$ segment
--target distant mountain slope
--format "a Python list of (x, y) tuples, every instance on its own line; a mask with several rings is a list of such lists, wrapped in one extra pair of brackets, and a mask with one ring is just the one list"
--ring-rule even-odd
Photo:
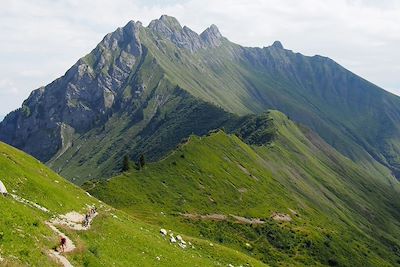
[(192, 134), (204, 135), (209, 131), (221, 127), (234, 125), (240, 122), (240, 118), (210, 104), (195, 98), (182, 89), (173, 87), (167, 83), (167, 85), (155, 88), (155, 93), (164, 103), (157, 103), (157, 100), (150, 98), (143, 106), (139, 107), (142, 118), (137, 121), (130, 113), (125, 111), (113, 116), (101, 127), (97, 127), (81, 135), (70, 133), (66, 130), (63, 134), (64, 140), (68, 140), (68, 147), (48, 162), (49, 166), (70, 178), (74, 182), (80, 184), (89, 178), (100, 177), (110, 177), (121, 171), (123, 157), (127, 155), (136, 160), (143, 153), (148, 161), (159, 159), (174, 148), (185, 138)]
[[(186, 27), (182, 27), (175, 18), (164, 16), (145, 27), (139, 22), (131, 22), (106, 36), (93, 51), (81, 59), (63, 76), (46, 86), (35, 90), (19, 109), (9, 114), (0, 125), (0, 139), (33, 155), (70, 179), (79, 183), (92, 177), (107, 177), (118, 169), (123, 155), (128, 154), (135, 160), (143, 153), (151, 159), (161, 158), (178, 143), (177, 139), (187, 137), (189, 133), (202, 134), (211, 129), (222, 127), (222, 122), (236, 116), (219, 110), (215, 106), (237, 115), (262, 112), (269, 108), (281, 110), (294, 120), (308, 126), (341, 152), (379, 176), (390, 176), (389, 167), (396, 176), (400, 163), (399, 152), (400, 98), (381, 89), (346, 70), (330, 59), (318, 56), (308, 57), (287, 50), (278, 42), (267, 48), (248, 48), (232, 43), (222, 36), (214, 24), (199, 35)], [(202, 115), (202, 124), (196, 126), (197, 117)], [(174, 110), (179, 110), (180, 118), (176, 118)], [(193, 122), (189, 127), (184, 127), (188, 121)], [(158, 130), (163, 132), (163, 139), (158, 134)]]
[[(151, 222), (169, 226), (179, 227), (184, 231), (206, 237), (241, 250), (273, 266), (317, 266), (321, 265), (342, 266), (391, 266), (400, 264), (399, 246), (400, 192), (399, 184), (395, 179), (384, 182), (370, 174), (336, 151), (315, 134), (306, 129), (301, 129), (280, 112), (272, 111), (265, 115), (251, 118), (236, 132), (243, 140), (233, 135), (228, 135), (221, 131), (206, 137), (192, 137), (162, 161), (148, 164), (140, 172), (134, 169), (110, 180), (86, 185), (94, 195), (112, 205)], [(257, 223), (257, 219), (264, 220), (263, 224)], [(203, 215), (203, 219), (199, 221), (198, 214)]]
[[(265, 265), (237, 251), (218, 245), (211, 247), (207, 241), (186, 236), (183, 237), (195, 246), (184, 249), (175, 244), (170, 244), (168, 238), (163, 238), (159, 232), (160, 228), (144, 223), (108, 206), (94, 198), (89, 196), (82, 190), (62, 178), (30, 156), (7, 145), (0, 143), (0, 166), (1, 180), (11, 195), (5, 196), (0, 195), (0, 266), (60, 266), (56, 259), (50, 257), (51, 251), (59, 244), (59, 235), (55, 233), (45, 223), (60, 215), (73, 211), (81, 213), (85, 213), (88, 209), (88, 205), (97, 205), (98, 214), (93, 220), (91, 228), (85, 231), (75, 231), (66, 226), (55, 225), (58, 229), (66, 234), (76, 246), (75, 250), (64, 254), (67, 260), (74, 266), (177, 266), (182, 265), (191, 266), (244, 265), (261, 266)], [(171, 228), (176, 236), (175, 228)]]

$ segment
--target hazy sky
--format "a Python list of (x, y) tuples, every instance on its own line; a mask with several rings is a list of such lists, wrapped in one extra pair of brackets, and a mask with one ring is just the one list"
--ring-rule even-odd
[(400, 1), (396, 0), (235, 0), (229, 1), (207, 0), (172, 0), (168, 1), (152, 0), (0, 0), (0, 116), (19, 107), (32, 90), (47, 84), (61, 75), (81, 57), (91, 51), (102, 38), (106, 34), (125, 24), (130, 20), (140, 20), (146, 25), (153, 19), (165, 14), (175, 16), (181, 23), (200, 33), (211, 24), (216, 24), (223, 35), (232, 41), (247, 46), (268, 46), (275, 40), (280, 40), (286, 48), (308, 55), (320, 54), (330, 57), (357, 74), (392, 92), (400, 94)]

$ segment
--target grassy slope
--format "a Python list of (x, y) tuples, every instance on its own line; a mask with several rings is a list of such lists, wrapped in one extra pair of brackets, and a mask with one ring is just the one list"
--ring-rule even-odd
[[(102, 205), (98, 200), (89, 196), (82, 190), (66, 181), (33, 158), (7, 145), (0, 143), (0, 171), (2, 175), (1, 179), (6, 186), (8, 191), (45, 207), (50, 210), (49, 214), (37, 209), (15, 201), (9, 196), (0, 198), (0, 254), (3, 259), (0, 265), (13, 266), (58, 266), (48, 255), (48, 250), (56, 245), (58, 237), (43, 223), (53, 215), (66, 213), (74, 210), (80, 212), (86, 212), (86, 205), (96, 204), (99, 208), (100, 215), (94, 220), (92, 227), (89, 231), (77, 232), (65, 228), (61, 228), (74, 242), (77, 246), (77, 250), (66, 256), (76, 266), (154, 266), (155, 264), (163, 266), (183, 265), (190, 266), (213, 266), (219, 263), (223, 265), (232, 264), (249, 264), (253, 266), (263, 265), (247, 256), (231, 249), (217, 245), (211, 247), (207, 241), (185, 237), (195, 245), (194, 249), (183, 250), (163, 239), (158, 232), (159, 228), (151, 225), (146, 224), (106, 205)], [(160, 262), (155, 258), (160, 256)]]
[(157, 94), (164, 90), (163, 94), (168, 100), (162, 105), (157, 107), (155, 103), (150, 103), (144, 112), (145, 118), (136, 124), (132, 125), (132, 116), (125, 112), (114, 115), (104, 126), (96, 128), (81, 136), (77, 136), (70, 148), (60, 157), (49, 163), (50, 167), (77, 184), (81, 184), (85, 181), (92, 178), (105, 178), (110, 177), (120, 172), (124, 155), (128, 155), (135, 160), (143, 153), (148, 160), (157, 160), (175, 148), (182, 140), (192, 134), (204, 135), (211, 130), (235, 123), (239, 120), (237, 117), (203, 101), (194, 98), (181, 89), (174, 89), (169, 84), (170, 88), (156, 88)]
[[(207, 137), (192, 137), (187, 143), (159, 162), (149, 164), (143, 171), (134, 170), (97, 185), (91, 192), (108, 203), (152, 222), (167, 226), (173, 225), (191, 234), (207, 237), (241, 250), (246, 251), (251, 255), (271, 264), (332, 264), (350, 265), (356, 263), (367, 266), (390, 265), (399, 260), (398, 250), (400, 229), (398, 224), (400, 207), (398, 183), (394, 180), (382, 182), (334, 150), (313, 133), (300, 129), (284, 115), (278, 112), (272, 112), (267, 116), (277, 133), (270, 145), (249, 146), (235, 136), (219, 132)], [(229, 222), (191, 222), (182, 218), (179, 213), (205, 213), (233, 214), (247, 217), (264, 218), (268, 224), (258, 227), (248, 227)], [(289, 209), (297, 211), (299, 215), (292, 222), (279, 224), (269, 218), (273, 212), (291, 213)], [(246, 249), (245, 242), (253, 245), (251, 250)], [(167, 216), (159, 214), (163, 211)]]

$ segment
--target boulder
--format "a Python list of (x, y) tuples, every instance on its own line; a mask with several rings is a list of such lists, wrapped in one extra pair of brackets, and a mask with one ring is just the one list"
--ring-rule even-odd
[(167, 234), (167, 230), (163, 229), (160, 229), (160, 233), (164, 236), (168, 235)]
[(6, 188), (2, 181), (0, 181), (0, 194), (5, 195), (9, 194), (8, 193)]

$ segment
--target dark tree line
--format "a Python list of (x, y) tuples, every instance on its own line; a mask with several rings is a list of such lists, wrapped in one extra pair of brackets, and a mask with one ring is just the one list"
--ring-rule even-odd
[[(129, 171), (131, 167), (130, 164), (130, 159), (128, 155), (126, 155), (123, 157), (122, 168), (122, 172), (124, 172)], [(138, 170), (143, 169), (145, 165), (145, 158), (143, 154), (141, 154), (138, 161), (135, 165), (135, 168)]]

